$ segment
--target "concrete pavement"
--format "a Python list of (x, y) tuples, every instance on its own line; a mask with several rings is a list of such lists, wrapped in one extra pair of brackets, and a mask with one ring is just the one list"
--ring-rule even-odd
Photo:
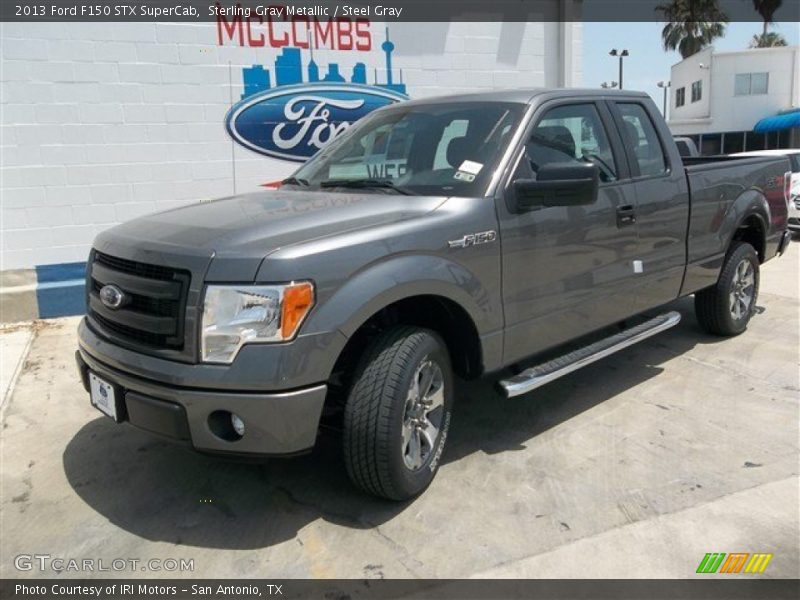
[(27, 355), (34, 333), (34, 325), (30, 323), (21, 323), (0, 328), (0, 407), (4, 406), (20, 372), (24, 359)]
[[(800, 244), (793, 242), (787, 255), (764, 266), (758, 312), (745, 335), (725, 340), (706, 336), (697, 327), (690, 298), (674, 305), (685, 317), (678, 327), (516, 400), (502, 400), (487, 381), (461, 386), (444, 463), (431, 489), (411, 503), (393, 504), (362, 496), (348, 483), (335, 438), (326, 435), (311, 456), (262, 464), (235, 463), (194, 454), (126, 426), (117, 426), (91, 408), (74, 369), (76, 318), (48, 322), (37, 329), (3, 416), (0, 504), (0, 577), (54, 576), (53, 571), (17, 571), (13, 559), (20, 554), (46, 553), (53, 557), (103, 559), (193, 559), (194, 572), (97, 573), (93, 576), (302, 577), (692, 577), (705, 552), (772, 552), (774, 556), (763, 577), (800, 577), (799, 403), (798, 331)], [(66, 577), (89, 576), (93, 573), (65, 572)]]

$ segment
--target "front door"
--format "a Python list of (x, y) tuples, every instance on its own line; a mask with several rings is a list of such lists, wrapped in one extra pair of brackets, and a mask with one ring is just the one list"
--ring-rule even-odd
[[(610, 111), (604, 102), (583, 102), (546, 104), (527, 134), (524, 147), (518, 150), (516, 166), (498, 203), (503, 255), (503, 294), (506, 324), (504, 363), (510, 364), (528, 356), (623, 319), (631, 314), (633, 303), (629, 295), (635, 278), (633, 261), (636, 257), (638, 231), (631, 215), (635, 207), (635, 188), (629, 177), (619, 136), (613, 125)], [(597, 200), (591, 205), (539, 207), (522, 213), (511, 213), (505, 200), (512, 192), (514, 179), (535, 179), (537, 170), (546, 163), (587, 163), (597, 164), (602, 176)]]

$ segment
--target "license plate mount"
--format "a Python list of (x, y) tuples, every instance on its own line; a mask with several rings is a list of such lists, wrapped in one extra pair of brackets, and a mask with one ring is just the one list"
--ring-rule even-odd
[(120, 422), (120, 418), (121, 412), (119, 408), (119, 396), (117, 388), (113, 385), (90, 371), (89, 376), (91, 404), (96, 408), (116, 422)]

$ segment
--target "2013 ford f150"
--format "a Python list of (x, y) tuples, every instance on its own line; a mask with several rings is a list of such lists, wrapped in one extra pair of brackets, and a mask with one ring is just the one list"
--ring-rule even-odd
[(701, 327), (716, 335), (735, 335), (744, 331), (756, 307), (760, 264), (783, 252), (787, 244), (788, 161), (782, 158), (681, 158), (663, 119), (648, 96), (642, 93), (541, 89), (465, 95), (406, 102), (379, 109), (356, 123), (287, 179), (279, 190), (242, 195), (147, 216), (110, 229), (96, 238), (87, 269), (87, 314), (79, 326), (78, 366), (92, 403), (112, 418), (188, 444), (200, 451), (241, 455), (287, 455), (311, 450), (322, 422), (340, 428), (346, 469), (354, 483), (369, 493), (396, 500), (412, 497), (428, 487), (438, 468), (454, 409), (454, 376), (469, 379), (500, 372), (513, 373), (498, 383), (501, 396), (517, 396), (678, 323), (679, 312), (653, 313), (653, 309), (692, 293)]

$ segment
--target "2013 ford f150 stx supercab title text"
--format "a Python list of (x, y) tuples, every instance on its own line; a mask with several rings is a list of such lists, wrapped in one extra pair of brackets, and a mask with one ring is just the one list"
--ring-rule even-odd
[(468, 379), (503, 371), (516, 373), (498, 382), (501, 395), (514, 397), (676, 324), (681, 317), (676, 311), (636, 317), (692, 293), (700, 325), (715, 335), (736, 335), (745, 329), (756, 305), (760, 264), (783, 252), (787, 244), (787, 160), (780, 158), (682, 158), (653, 102), (643, 93), (540, 89), (467, 95), (406, 102), (377, 110), (358, 122), (283, 182), (281, 189), (238, 196), (142, 217), (98, 235), (87, 267), (88, 314), (79, 326), (78, 365), (93, 404), (112, 418), (188, 444), (200, 451), (241, 455), (287, 455), (311, 450), (322, 423), (340, 429), (347, 471), (356, 485), (373, 494), (397, 500), (415, 496), (429, 485), (439, 465), (454, 410), (454, 376)]

